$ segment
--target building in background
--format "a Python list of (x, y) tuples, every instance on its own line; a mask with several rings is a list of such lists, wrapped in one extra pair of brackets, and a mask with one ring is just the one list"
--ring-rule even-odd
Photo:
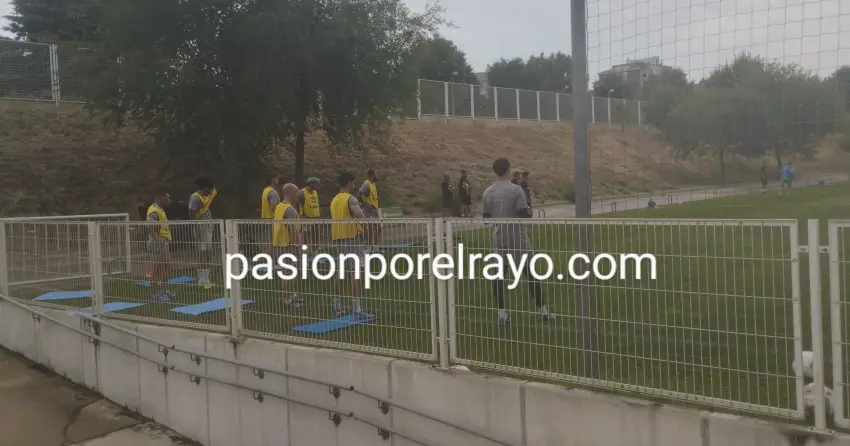
[(478, 81), (479, 85), (479, 94), (484, 97), (488, 97), (489, 87), (489, 83), (488, 76), (486, 72), (481, 72), (479, 73), (474, 73)]
[(615, 65), (609, 70), (603, 71), (598, 74), (600, 81), (606, 77), (619, 77), (621, 82), (625, 85), (636, 85), (643, 86), (653, 76), (660, 74), (665, 66), (661, 62), (660, 57), (654, 56), (649, 58), (634, 60), (627, 60), (625, 64)]

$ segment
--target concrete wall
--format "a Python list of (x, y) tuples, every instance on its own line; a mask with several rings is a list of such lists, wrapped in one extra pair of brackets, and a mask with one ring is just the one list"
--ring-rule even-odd
[[(235, 345), (222, 335), (170, 328), (122, 324), (143, 335), (171, 344), (339, 383), (481, 431), (518, 445), (553, 446), (797, 446), (809, 445), (850, 446), (850, 438), (842, 435), (815, 436), (781, 425), (732, 416), (664, 406), (648, 402), (510, 379), (489, 377), (471, 372), (443, 372), (419, 363), (248, 339)], [(410, 445), (417, 444), (397, 437), (383, 440), (375, 428), (347, 417), (336, 427), (327, 412), (266, 395), (260, 403), (251, 391), (205, 379), (195, 384), (187, 374), (173, 371), (163, 374), (155, 364), (111, 346), (86, 342), (82, 336), (45, 319), (36, 320), (26, 311), (0, 301), (0, 344), (52, 369), (71, 380), (100, 392), (106, 397), (203, 444), (213, 446), (334, 446)], [(262, 391), (276, 393), (355, 414), (441, 446), (489, 446), (493, 443), (394, 407), (385, 415), (375, 400), (344, 391), (337, 400), (326, 387), (267, 373), (261, 380), (253, 370), (211, 360), (193, 361), (187, 355), (171, 352), (164, 356), (154, 345), (103, 326), (100, 336), (125, 348), (192, 373), (214, 377)], [(69, 312), (39, 309), (73, 326), (80, 326), (80, 319)]]

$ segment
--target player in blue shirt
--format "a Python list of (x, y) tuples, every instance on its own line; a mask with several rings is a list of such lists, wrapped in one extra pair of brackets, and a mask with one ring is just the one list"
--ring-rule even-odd
[(781, 187), (778, 195), (780, 198), (787, 187), (788, 190), (788, 195), (790, 198), (791, 192), (791, 187), (794, 175), (792, 163), (789, 163), (781, 169), (780, 174), (780, 179)]

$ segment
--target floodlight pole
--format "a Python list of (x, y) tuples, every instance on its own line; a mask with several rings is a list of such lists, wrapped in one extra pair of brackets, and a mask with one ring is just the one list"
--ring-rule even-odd
[[(589, 119), (589, 110), (587, 51), (586, 0), (571, 0), (572, 75), (574, 173), (573, 182), (575, 197), (575, 217), (580, 218), (591, 218), (591, 200), (588, 123)], [(597, 353), (597, 322), (594, 314), (593, 283), (592, 275), (580, 283), (579, 313), (580, 317), (580, 350), (582, 354), (580, 360), (580, 375), (585, 378), (594, 379), (598, 371), (596, 364)], [(592, 257), (592, 245), (593, 237), (592, 226), (588, 224), (576, 224), (575, 229), (576, 251)], [(591, 265), (582, 265), (579, 269), (589, 270)]]

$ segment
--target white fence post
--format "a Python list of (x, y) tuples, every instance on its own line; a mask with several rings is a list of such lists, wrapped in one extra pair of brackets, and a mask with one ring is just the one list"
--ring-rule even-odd
[(494, 93), (493, 95), (494, 111), (494, 117), (497, 122), (499, 120), (498, 99), (498, 87), (494, 87), (493, 89)]
[(519, 122), (520, 119), (520, 91), (519, 89), (515, 89), (516, 107), (516, 117)]
[(610, 95), (607, 100), (607, 113), (608, 123), (610, 127), (612, 124), (612, 103)]
[(6, 239), (6, 229), (4, 222), (0, 222), (0, 294), (7, 296), (11, 296), (9, 292), (9, 280), (8, 271), (10, 266), (8, 261)]
[(841, 312), (842, 300), (840, 281), (840, 260), (838, 226), (831, 223), (828, 226), (829, 275), (830, 285), (832, 351), (833, 373), (833, 413), (836, 424), (842, 424), (844, 417), (844, 383), (847, 373), (844, 369), (842, 359), (842, 339), (843, 325)]
[(417, 120), (421, 120), (422, 111), (421, 96), (421, 79), (418, 79), (417, 94)]
[(474, 120), (475, 118), (475, 97), (476, 93), (475, 90), (475, 86), (474, 84), (470, 84), (470, 101), (471, 109), (470, 114), (472, 119)]
[(594, 124), (596, 123), (595, 116), (595, 97), (591, 96), (590, 101), (591, 99), (591, 123)]
[[(232, 338), (238, 338), (242, 328), (241, 293), (241, 282), (236, 279), (226, 291), (230, 300), (230, 317), (228, 322)], [(227, 253), (239, 253), (238, 223), (227, 219), (223, 233), (222, 253), (224, 262), (228, 262)], [(271, 231), (271, 226), (263, 226), (263, 230), (267, 230)]]
[[(456, 277), (453, 277), (445, 282), (446, 306), (446, 312), (448, 316), (447, 330), (448, 342), (447, 344), (448, 356), (447, 360), (450, 366), (457, 356), (457, 345), (456, 334), (457, 330), (456, 319), (455, 290)], [(444, 220), (443, 225), (444, 243), (443, 252), (454, 258), (455, 254), (454, 249), (454, 240), (451, 220)]]
[(104, 311), (103, 264), (99, 223), (91, 221), (87, 223), (88, 243), (89, 271), (91, 275), (92, 289), (94, 296), (93, 309), (93, 313), (97, 315), (102, 315)]
[[(811, 317), (811, 326), (813, 361), (814, 389), (813, 395), (815, 410), (815, 429), (826, 429), (826, 411), (824, 393), (824, 365), (822, 313), (821, 298), (821, 277), (820, 260), (819, 221), (815, 219), (808, 219), (808, 226), (809, 275), (810, 289), (809, 294)], [(802, 367), (802, 358), (799, 359)]]
[[(438, 346), (438, 350), (440, 369), (448, 370), (450, 367), (448, 316), (449, 310), (447, 303), (447, 281), (440, 280), (436, 280), (437, 291), (438, 331), (435, 335)], [(446, 245), (444, 219), (439, 218), (435, 219), (434, 232), (428, 236), (434, 236), (433, 241), (435, 245), (435, 256), (445, 253)]]
[(444, 105), (445, 117), (447, 121), (449, 118), (449, 84), (448, 82), (444, 82)]
[(642, 103), (641, 101), (637, 101), (638, 111), (638, 126), (641, 126), (642, 124), (642, 113), (641, 109), (642, 107)]
[(538, 122), (542, 121), (541, 120), (541, 115), (540, 96), (540, 91), (537, 91), (536, 94), (537, 117)]
[(560, 123), (560, 95), (559, 93), (555, 93), (555, 97), (556, 101), (555, 100), (556, 108), (556, 121)]
[(59, 71), (57, 51), (57, 46), (53, 44), (48, 45), (49, 51), (49, 62), (51, 81), (52, 98), (56, 106), (58, 107), (61, 100), (61, 94), (59, 82), (59, 76), (58, 71)]

